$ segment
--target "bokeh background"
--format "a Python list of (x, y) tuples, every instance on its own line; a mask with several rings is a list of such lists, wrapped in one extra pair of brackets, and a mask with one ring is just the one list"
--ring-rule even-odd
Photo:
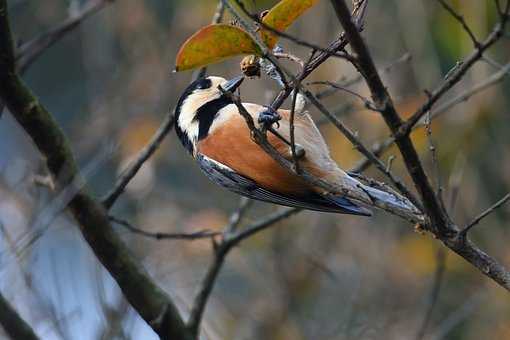
[[(379, 211), (371, 219), (305, 211), (246, 241), (229, 255), (208, 305), (204, 322), (203, 339), (416, 339), (429, 306), (442, 246), (432, 237), (415, 232), (412, 225)], [(193, 72), (171, 73), (176, 53), (186, 37), (210, 22), (218, 2), (211, 0), (182, 1), (160, 0), (117, 0), (50, 48), (27, 70), (24, 79), (61, 124), (97, 196), (108, 191), (127, 162), (144, 146), (191, 79)], [(114, 282), (99, 264), (68, 215), (61, 212), (54, 193), (33, 179), (46, 175), (42, 159), (7, 111), (0, 120), (0, 289), (43, 339), (157, 339), (153, 332), (128, 305)], [(445, 113), (431, 124), (445, 197), (456, 223), (463, 225), (506, 193), (510, 187), (510, 83), (506, 79)], [(408, 53), (412, 56), (383, 75), (402, 115), (410, 115), (425, 99), (424, 90), (437, 87), (450, 69), (474, 48), (464, 30), (433, 0), (372, 0), (364, 33), (377, 64), (383, 68)], [(112, 212), (148, 231), (172, 232), (205, 229), (221, 230), (240, 198), (210, 183), (185, 152), (172, 132), (154, 157), (146, 163)], [(447, 252), (441, 286), (425, 339), (510, 339), (510, 295), (451, 252)], [(159, 241), (135, 235), (118, 226), (118, 230), (157, 281), (176, 301), (185, 316), (211, 258), (211, 241)], [(84, 0), (10, 0), (11, 22), (18, 42), (25, 42), (66, 19)], [(336, 111), (369, 146), (390, 134), (378, 114), (364, 110), (361, 102), (340, 91), (324, 100), (327, 107)], [(342, 31), (328, 0), (323, 0), (294, 24), (288, 32), (324, 47)], [(489, 253), (510, 267), (510, 207), (503, 207), (487, 218), (471, 235)], [(486, 36), (498, 18), (492, 0), (458, 0), (451, 2), (464, 16), (479, 39)], [(346, 170), (360, 160), (360, 155), (333, 126), (320, 125), (335, 158)], [(266, 77), (245, 82), (242, 89), (243, 100), (268, 104), (278, 91), (277, 85)], [(313, 80), (349, 79), (357, 75), (351, 66), (340, 60), (330, 59), (308, 79)], [(482, 61), (445, 97), (451, 98), (488, 78), (498, 69)], [(412, 134), (429, 173), (437, 181), (423, 128)], [(209, 73), (227, 78), (239, 74), (239, 58), (209, 67)], [(502, 65), (510, 61), (510, 41), (505, 37), (487, 54)], [(273, 212), (279, 207), (256, 202), (242, 224), (248, 224)], [(382, 159), (394, 154), (393, 171), (411, 186), (396, 149), (389, 150)], [(258, 11), (272, 6), (276, 1), (247, 0), (248, 7)], [(306, 49), (281, 41), (282, 48), (306, 59)], [(357, 83), (350, 88), (368, 96), (364, 83)], [(380, 179), (379, 172), (368, 170), (365, 174)], [(451, 199), (455, 186), (459, 195)]]

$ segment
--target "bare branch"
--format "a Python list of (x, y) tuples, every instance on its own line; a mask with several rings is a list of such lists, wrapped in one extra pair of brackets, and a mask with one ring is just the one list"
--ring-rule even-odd
[(89, 17), (113, 2), (115, 0), (88, 0), (85, 5), (82, 6), (79, 11), (52, 29), (36, 38), (24, 44), (20, 47), (16, 57), (18, 61), (18, 70), (22, 75), (28, 67), (47, 49), (60, 40), (64, 36), (79, 26), (79, 24)]
[(502, 206), (510, 200), (510, 193), (505, 195), (505, 196), (490, 207), (479, 215), (472, 221), (463, 228), (460, 233), (462, 237), (463, 236), (464, 236), (475, 226), (483, 219), (496, 210)]
[(446, 0), (438, 0), (439, 2), (445, 10), (461, 24), (463, 28), (469, 36), (475, 48), (479, 48), (480, 47), (480, 43), (475, 36), (473, 32), (467, 24), (463, 16), (458, 13), (449, 5), (444, 1)]
[[(502, 69), (464, 92), (449, 100), (437, 108), (431, 111), (431, 119), (433, 120), (445, 113), (457, 105), (468, 100), (473, 96), (501, 82), (510, 70), (510, 63), (507, 63)], [(379, 156), (391, 147), (395, 142), (395, 137), (390, 137), (383, 141), (376, 143), (371, 147), (371, 151), (376, 155)], [(371, 163), (371, 161), (365, 158), (357, 163), (356, 166), (361, 171), (365, 170)], [(412, 130), (425, 125), (425, 122), (413, 126)]]
[(420, 223), (424, 222), (421, 212), (406, 198), (400, 196), (395, 193), (391, 193), (392, 197), (401, 204), (395, 204), (395, 202), (383, 201), (370, 196), (365, 193), (357, 187), (350, 187), (347, 182), (343, 184), (337, 183), (329, 183), (322, 179), (314, 176), (303, 169), (298, 174), (294, 169), (292, 161), (288, 160), (283, 156), (268, 142), (267, 137), (263, 131), (255, 127), (253, 119), (241, 103), (239, 97), (219, 87), (222, 92), (230, 98), (237, 107), (240, 113), (246, 121), (247, 125), (251, 132), (253, 140), (270, 156), (279, 164), (294, 174), (299, 176), (304, 180), (312, 185), (322, 188), (327, 192), (333, 195), (342, 195), (369, 206), (373, 206), (405, 219), (414, 223)]
[(298, 57), (291, 54), (290, 53), (274, 52), (273, 54), (276, 58), (281, 59), (287, 59), (292, 61), (298, 64), (302, 67), (304, 67), (304, 62), (299, 58)]
[(229, 219), (229, 224), (226, 229), (226, 233), (230, 234), (234, 233), (237, 229), (245, 213), (246, 213), (253, 203), (254, 202), (250, 199), (245, 197), (241, 197), (239, 202), (239, 206), (237, 210), (232, 213)]
[(329, 81), (312, 81), (314, 82), (309, 82), (305, 84), (308, 85), (327, 85), (337, 90), (343, 91), (352, 95), (356, 97), (361, 100), (366, 108), (373, 111), (378, 111), (376, 107), (374, 105), (369, 99), (364, 97), (358, 93), (354, 91), (347, 88), (341, 84)]
[(431, 120), (431, 115), (430, 110), (426, 117), (426, 124), (425, 131), (429, 146), (429, 150), (431, 155), (432, 163), (435, 173), (436, 186), (437, 186), (436, 190), (436, 194), (438, 198), (444, 209), (444, 204), (442, 195), (443, 191), (442, 183), (441, 178), (441, 174), (439, 162), (437, 154), (437, 148), (433, 140), (432, 133)]
[(351, 59), (347, 53), (337, 52), (332, 52), (327, 48), (311, 43), (300, 38), (296, 37), (284, 32), (278, 30), (266, 24), (260, 20), (259, 16), (255, 14), (251, 14), (245, 7), (243, 3), (239, 0), (233, 0), (241, 10), (243, 14), (247, 16), (257, 24), (261, 28), (275, 34), (280, 37), (288, 40), (298, 45), (310, 48), (319, 51), (323, 52), (330, 53), (330, 56), (341, 58), (349, 60)]
[(34, 340), (38, 340), (39, 338), (35, 333), (31, 327), (18, 313), (5, 298), (1, 293), (0, 295), (0, 323), (7, 335), (13, 339)]
[(109, 217), (110, 221), (114, 222), (122, 226), (133, 233), (158, 240), (190, 240), (209, 239), (220, 234), (221, 233), (217, 232), (205, 229), (190, 233), (177, 233), (155, 232), (149, 232), (134, 226), (126, 220), (115, 217), (110, 215)]
[(194, 336), (198, 338), (202, 317), (208, 300), (225, 259), (230, 250), (249, 237), (261, 231), (273, 226), (278, 222), (287, 218), (301, 211), (300, 209), (284, 209), (258, 221), (249, 226), (244, 230), (236, 234), (230, 236), (227, 232), (223, 241), (215, 247), (214, 258), (200, 286), (199, 291), (193, 303), (189, 320), (187, 324)]
[[(510, 69), (510, 63), (507, 63), (506, 65), (486, 79), (475, 85), (471, 88), (451, 99), (439, 106), (435, 109), (431, 109), (431, 119), (434, 119), (446, 112), (456, 105), (466, 101), (470, 99), (474, 95), (485, 90), (490, 87), (495, 85), (503, 80), (505, 76), (509, 75)], [(423, 123), (415, 125), (412, 129), (425, 125), (425, 121)]]
[(487, 38), (466, 58), (463, 61), (460, 65), (438, 88), (431, 92), (429, 98), (402, 126), (399, 132), (395, 135), (397, 139), (409, 134), (414, 126), (433, 106), (438, 100), (456, 84), (460, 81), (469, 69), (478, 61), (482, 58), (485, 51), (494, 44), (502, 37), (508, 18), (508, 7), (507, 9), (506, 16), (504, 16), (501, 22), (497, 24)]
[(395, 185), (397, 189), (419, 209), (422, 210), (421, 204), (417, 198), (412, 194), (402, 182), (391, 173), (380, 159), (366, 147), (350, 129), (343, 124), (343, 122), (329, 112), (315, 97), (310, 91), (306, 90), (304, 94), (309, 100), (314, 105), (335, 125), (354, 146), (354, 147), (376, 166), (376, 168), (380, 171)]
[(338, 17), (344, 28), (352, 49), (357, 55), (359, 67), (371, 91), (376, 106), (381, 109), (382, 115), (394, 136), (407, 168), (421, 196), (427, 214), (431, 221), (431, 231), (448, 247), (464, 258), (489, 277), (506, 289), (510, 291), (510, 272), (499, 263), (479, 249), (470, 241), (463, 237), (459, 237), (458, 228), (453, 224), (437, 199), (428, 179), (424, 171), (416, 151), (407, 133), (401, 133), (407, 128), (411, 131), (412, 127), (442, 94), (461, 78), (470, 66), (466, 68), (466, 64), (473, 64), (480, 56), (484, 49), (493, 44), (502, 35), (501, 27), (504, 27), (506, 20), (499, 25), (477, 51), (472, 55), (474, 59), (461, 66), (446, 82), (452, 84), (434, 92), (429, 100), (430, 106), (420, 114), (416, 121), (409, 120), (404, 124), (396, 112), (391, 99), (376, 70), (369, 52), (358, 31), (353, 23), (344, 0), (331, 0), (336, 10)]
[[(19, 50), (16, 56), (18, 60), (17, 68), (20, 74), (24, 74), (31, 64), (50, 47), (75, 28), (78, 27), (81, 22), (107, 5), (116, 0), (90, 0), (79, 12), (56, 27), (29, 42), (22, 45)], [(2, 117), (3, 111), (5, 106), (0, 100), (0, 118)]]
[[(381, 113), (390, 130), (395, 134), (399, 131), (403, 123), (400, 117), (396, 111), (391, 98), (376, 69), (370, 54), (353, 21), (344, 0), (331, 0), (336, 12), (338, 18), (344, 28), (351, 47), (357, 55), (358, 65), (372, 94), (373, 99), (376, 106)], [(412, 142), (408, 136), (403, 136), (402, 138), (395, 140), (403, 157), (406, 166), (421, 197), (426, 212), (432, 222), (431, 226), (440, 230), (442, 235), (447, 236), (452, 234), (452, 229), (449, 220), (437, 199)]]
[[(172, 338), (187, 339), (191, 338), (173, 301), (150, 277), (113, 230), (105, 210), (88, 192), (88, 188), (80, 189), (68, 204), (68, 208), (77, 222), (84, 237), (100, 261), (113, 277), (132, 306), (160, 337), (166, 339)], [(0, 95), (13, 116), (30, 137), (45, 159), (48, 168), (55, 181), (57, 190), (62, 190), (75, 181), (83, 183), (67, 139), (49, 111), (35, 98), (16, 72), (13, 42), (9, 24), (6, 0), (0, 0)]]
[(173, 126), (175, 118), (173, 112), (169, 112), (160, 126), (149, 142), (139, 153), (136, 157), (122, 173), (111, 190), (101, 200), (102, 204), (109, 210), (123, 192), (125, 188), (138, 172), (145, 162), (156, 152), (160, 145), (171, 130)]
[[(408, 62), (412, 59), (410, 53), (406, 53), (396, 60), (392, 62), (386, 66), (379, 69), (379, 74), (386, 74), (392, 71), (396, 67), (404, 63)], [(351, 86), (363, 80), (363, 75), (359, 74), (351, 79), (344, 80), (346, 79), (341, 79), (335, 82), (344, 88)], [(322, 99), (335, 93), (338, 89), (332, 87), (332, 88), (321, 91), (315, 94), (318, 99)]]
[[(347, 41), (343, 32), (339, 38), (332, 42), (325, 50), (315, 55), (311, 59), (299, 74), (294, 79), (292, 85), (302, 82), (306, 78), (318, 67), (330, 57), (334, 52), (343, 51), (347, 44)], [(353, 14), (357, 29), (361, 30), (363, 26), (363, 22), (366, 11), (366, 1), (362, 0), (358, 2), (359, 6), (355, 7)], [(276, 110), (282, 105), (285, 100), (292, 92), (292, 86), (291, 88), (283, 89), (272, 102), (271, 107)]]
[(290, 113), (290, 117), (289, 121), (290, 121), (289, 127), (290, 141), (290, 148), (295, 170), (298, 173), (300, 173), (299, 162), (299, 158), (300, 158), (297, 154), (296, 150), (295, 137), (295, 117), (296, 101), (299, 91), (298, 89), (295, 89), (293, 93)]

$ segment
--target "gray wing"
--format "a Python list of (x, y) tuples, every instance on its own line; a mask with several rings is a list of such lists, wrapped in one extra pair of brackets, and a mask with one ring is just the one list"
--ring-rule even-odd
[(292, 207), (324, 212), (328, 212), (343, 213), (369, 216), (370, 212), (347, 199), (342, 197), (328, 197), (313, 193), (310, 194), (305, 197), (292, 197), (284, 194), (276, 193), (260, 187), (252, 180), (239, 174), (229, 167), (210, 158), (202, 154), (197, 154), (196, 159), (200, 167), (207, 177), (217, 184), (243, 196), (258, 200), (277, 204)]

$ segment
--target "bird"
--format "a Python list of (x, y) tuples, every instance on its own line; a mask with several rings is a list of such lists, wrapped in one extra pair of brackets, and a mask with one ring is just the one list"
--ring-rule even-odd
[[(367, 206), (344, 195), (332, 194), (319, 187), (312, 185), (297, 174), (283, 167), (261, 148), (252, 138), (251, 132), (231, 96), (227, 95), (239, 88), (245, 77), (239, 76), (229, 80), (216, 76), (206, 76), (193, 81), (185, 90), (179, 99), (174, 111), (175, 131), (184, 148), (191, 154), (207, 177), (217, 184), (236, 193), (253, 199), (286, 206), (322, 212), (370, 216), (372, 212)], [(373, 199), (396, 200), (392, 195), (363, 184), (343, 170), (338, 165), (331, 157), (327, 144), (307, 111), (294, 114), (294, 129), (295, 145), (303, 151), (299, 160), (300, 168), (328, 183), (342, 185), (358, 191), (361, 196), (367, 196), (369, 201)], [(267, 141), (284, 157), (292, 159), (292, 153), (287, 142), (290, 136), (290, 110), (275, 110), (268, 106), (251, 103), (241, 103), (258, 126), (269, 126), (276, 134), (267, 134)], [(407, 205), (406, 201), (396, 204)]]

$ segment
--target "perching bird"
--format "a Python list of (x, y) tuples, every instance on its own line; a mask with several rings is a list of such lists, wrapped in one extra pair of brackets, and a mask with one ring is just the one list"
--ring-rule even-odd
[[(195, 81), (186, 89), (178, 102), (175, 112), (175, 126), (176, 132), (183, 145), (192, 155), (209, 178), (216, 183), (234, 192), (250, 198), (282, 205), (320, 211), (370, 216), (370, 211), (345, 197), (329, 194), (322, 189), (311, 185), (279, 164), (251, 139), (251, 134), (244, 119), (231, 99), (217, 87), (221, 86), (224, 91), (233, 91), (238, 88), (243, 80), (241, 76), (228, 81), (220, 77), (209, 76)], [(339, 168), (331, 158), (326, 143), (307, 112), (296, 114), (294, 124), (295, 144), (304, 150), (304, 154), (299, 160), (299, 166), (313, 175), (332, 184), (341, 184), (359, 192), (360, 196), (367, 196), (369, 201), (373, 199), (396, 200), (392, 195), (364, 185)], [(277, 112), (268, 107), (256, 104), (242, 103), (257, 124), (274, 124), (274, 129), (288, 141), (290, 136), (289, 127), (290, 111), (281, 109)], [(268, 140), (283, 156), (292, 157), (289, 146), (283, 141), (268, 132)]]

